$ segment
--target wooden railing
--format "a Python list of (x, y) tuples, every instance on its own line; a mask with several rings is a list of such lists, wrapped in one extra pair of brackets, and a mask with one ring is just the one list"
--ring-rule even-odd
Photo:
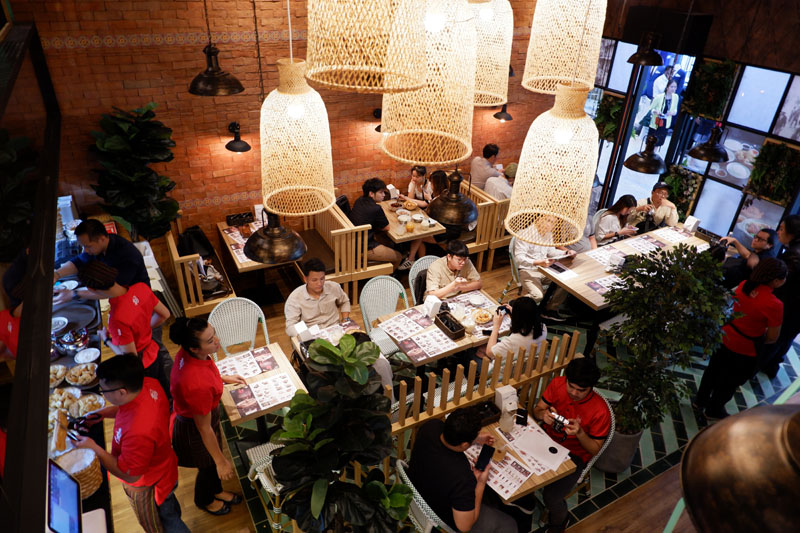
[(484, 253), (488, 248), (490, 235), (494, 221), (494, 200), (483, 191), (475, 186), (470, 187), (468, 183), (462, 182), (460, 187), (460, 192), (472, 200), (478, 208), (478, 215), (477, 224), (475, 228), (475, 240), (466, 244), (470, 254), (478, 253), (478, 257), (475, 266), (479, 272), (482, 268)]

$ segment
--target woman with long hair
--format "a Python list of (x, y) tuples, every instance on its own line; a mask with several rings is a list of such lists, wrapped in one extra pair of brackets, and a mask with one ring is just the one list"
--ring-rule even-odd
[(786, 281), (788, 271), (785, 262), (775, 258), (764, 258), (756, 265), (748, 280), (741, 283), (736, 290), (733, 310), (739, 317), (732, 320), (723, 327), (723, 343), (712, 355), (692, 406), (699, 411), (704, 410), (706, 416), (716, 418), (728, 416), (724, 406), (733, 396), (737, 388), (755, 375), (757, 368), (757, 352), (762, 344), (769, 345), (775, 343), (780, 333), (783, 316), (783, 303), (773, 294), (773, 290), (782, 286)]
[(419, 208), (426, 209), (433, 197), (433, 190), (431, 182), (426, 177), (427, 170), (425, 166), (417, 165), (411, 168), (411, 179), (409, 183), (407, 195), (400, 195), (400, 198), (404, 201), (410, 200), (417, 204)]
[(478, 356), (482, 359), (493, 359), (497, 356), (505, 357), (509, 351), (516, 357), (520, 349), (524, 352), (530, 350), (534, 352), (542, 341), (546, 340), (547, 330), (546, 326), (542, 323), (538, 307), (535, 301), (531, 297), (524, 296), (512, 301), (510, 305), (504, 306), (511, 317), (510, 334), (498, 339), (499, 331), (505, 312), (501, 309), (496, 312), (493, 318), (492, 330), (486, 346), (478, 349)]
[(220, 443), (219, 405), (224, 383), (247, 384), (241, 376), (221, 376), (211, 355), (220, 350), (220, 344), (213, 327), (203, 318), (178, 318), (170, 328), (170, 339), (181, 347), (176, 356), (171, 375), (171, 387), (173, 398), (173, 409), (176, 415), (173, 429), (172, 442), (180, 466), (198, 469), (195, 485), (194, 501), (196, 506), (212, 515), (224, 515), (230, 511), (230, 505), (241, 503), (242, 499), (240, 495), (223, 490), (221, 481), (235, 477), (234, 465), (224, 455)]
[(598, 245), (608, 244), (619, 237), (626, 237), (635, 234), (638, 229), (627, 225), (628, 220), (628, 216), (637, 205), (636, 199), (633, 195), (627, 194), (619, 198), (599, 219), (595, 234)]

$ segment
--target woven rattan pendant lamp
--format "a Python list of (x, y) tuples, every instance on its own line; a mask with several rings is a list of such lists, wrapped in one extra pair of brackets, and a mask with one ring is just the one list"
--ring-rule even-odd
[(580, 84), (588, 89), (593, 88), (596, 74), (606, 9), (606, 0), (538, 0), (536, 3), (522, 84), (527, 89), (538, 93), (554, 94), (558, 83), (572, 82)]
[[(583, 234), (597, 161), (598, 130), (592, 119), (583, 111), (589, 89), (580, 84), (574, 86), (559, 85), (556, 91), (554, 107), (537, 117), (531, 125), (523, 145), (505, 226), (511, 234), (527, 242), (549, 246), (561, 246), (577, 242)], [(541, 238), (540, 232), (532, 231), (531, 226), (543, 218), (549, 218), (553, 224), (551, 240)]]
[(472, 134), (475, 69), (476, 34), (473, 14), (466, 0), (429, 0), (423, 20), (425, 35), (408, 36), (426, 41), (427, 80), (425, 85), (417, 90), (383, 96), (380, 148), (391, 158), (410, 165), (449, 166), (467, 159), (472, 152)]
[(509, 0), (492, 0), (484, 3), (471, 3), (471, 7), (474, 13), (477, 37), (475, 91), (474, 102), (475, 106), (493, 106), (502, 105), (507, 102), (509, 70), (513, 33), (513, 12)]
[(386, 93), (401, 92), (420, 88), (424, 85), (426, 72), (425, 55), (425, 41), (420, 35), (419, 21), (425, 7), (425, 0), (308, 0), (308, 18), (307, 79), (311, 82), (330, 89), (363, 93)]

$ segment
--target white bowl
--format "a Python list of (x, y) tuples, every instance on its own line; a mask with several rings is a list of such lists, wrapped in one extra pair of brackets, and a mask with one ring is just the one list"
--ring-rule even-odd
[(470, 297), (469, 301), (472, 306), (477, 307), (481, 307), (484, 303), (484, 299), (479, 296), (475, 295), (471, 297)]
[(397, 217), (399, 222), (403, 223), (403, 224), (407, 223), (411, 219), (410, 215), (406, 214), (402, 214)]
[(420, 223), (424, 220), (424, 216), (420, 214), (415, 214), (411, 216), (411, 219), (415, 222)]
[(74, 357), (75, 363), (89, 363), (94, 361), (98, 359), (100, 355), (100, 350), (96, 348), (90, 348), (92, 347), (79, 351)]
[(406, 209), (399, 209), (396, 211), (396, 215), (399, 217), (405, 215), (410, 215), (410, 211), (409, 211)]
[(51, 322), (51, 334), (57, 334), (66, 327), (68, 323), (68, 319), (60, 316), (55, 316), (57, 317), (52, 317)]
[(728, 175), (733, 179), (738, 181), (745, 182), (749, 178), (750, 174), (750, 169), (742, 163), (738, 162), (732, 162), (727, 164), (727, 169)]

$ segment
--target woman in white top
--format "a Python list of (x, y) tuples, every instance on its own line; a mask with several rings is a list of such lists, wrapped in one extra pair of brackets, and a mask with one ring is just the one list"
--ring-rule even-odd
[(637, 228), (633, 227), (627, 225), (628, 215), (635, 209), (637, 202), (634, 196), (628, 194), (621, 197), (601, 216), (595, 233), (595, 237), (599, 246), (605, 245), (622, 236), (626, 237), (636, 233)]
[(537, 304), (532, 298), (524, 296), (512, 301), (512, 306), (504, 305), (511, 317), (510, 335), (498, 339), (499, 330), (503, 319), (504, 311), (499, 309), (493, 318), (493, 327), (487, 345), (478, 349), (477, 355), (482, 359), (478, 361), (480, 367), (481, 360), (491, 360), (498, 356), (503, 357), (510, 352), (515, 355), (521, 350), (524, 352), (529, 350), (534, 351), (538, 348), (539, 344), (546, 339), (547, 329), (541, 320)]
[(432, 185), (426, 176), (426, 167), (417, 165), (411, 168), (411, 180), (408, 187), (408, 196), (401, 195), (401, 199), (414, 201), (421, 209), (426, 209), (433, 198), (433, 190)]

